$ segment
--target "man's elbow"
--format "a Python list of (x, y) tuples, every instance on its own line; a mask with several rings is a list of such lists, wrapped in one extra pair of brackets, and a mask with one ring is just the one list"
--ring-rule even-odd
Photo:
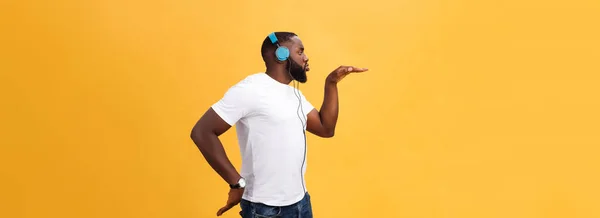
[(205, 134), (202, 129), (197, 126), (191, 130), (190, 137), (193, 142), (200, 148), (205, 143), (202, 143), (203, 139), (205, 138)]
[(334, 137), (335, 133), (335, 130), (327, 130), (329, 131), (325, 131), (321, 136), (321, 137), (326, 138), (330, 138)]
[(198, 130), (195, 128), (193, 128), (190, 133), (190, 138), (195, 142), (198, 138), (199, 137)]

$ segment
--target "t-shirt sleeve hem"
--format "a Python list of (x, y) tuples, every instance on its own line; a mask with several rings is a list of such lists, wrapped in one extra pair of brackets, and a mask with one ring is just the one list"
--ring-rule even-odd
[(310, 104), (309, 103), (305, 109), (304, 114), (306, 116), (308, 116), (309, 113), (312, 112), (313, 108), (314, 109), (316, 108)]
[(216, 105), (212, 105), (211, 107), (220, 118), (225, 121), (228, 125), (232, 126), (237, 122), (227, 116), (225, 112), (222, 110), (215, 104)]

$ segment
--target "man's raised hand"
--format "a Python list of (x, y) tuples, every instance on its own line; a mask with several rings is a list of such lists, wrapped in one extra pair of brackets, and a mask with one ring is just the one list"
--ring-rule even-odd
[(367, 68), (361, 68), (350, 66), (340, 66), (332, 72), (331, 72), (327, 78), (327, 82), (336, 83), (340, 82), (343, 78), (351, 73), (357, 73), (364, 72), (368, 70)]

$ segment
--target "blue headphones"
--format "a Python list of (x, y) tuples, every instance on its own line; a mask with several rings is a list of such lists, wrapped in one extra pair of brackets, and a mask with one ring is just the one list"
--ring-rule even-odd
[(284, 46), (280, 46), (278, 42), (278, 40), (274, 32), (273, 31), (270, 35), (269, 33), (269, 37), (272, 43), (278, 47), (275, 52), (275, 55), (278, 61), (284, 61), (288, 59), (290, 54), (288, 48)]

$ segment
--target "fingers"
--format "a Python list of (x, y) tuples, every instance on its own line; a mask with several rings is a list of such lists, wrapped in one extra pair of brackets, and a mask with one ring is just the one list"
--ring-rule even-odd
[(225, 206), (218, 210), (220, 211), (217, 212), (217, 216), (221, 216), (224, 213), (229, 210), (237, 204), (228, 202)]
[(367, 68), (350, 67), (349, 67), (348, 70), (348, 72), (364, 72), (368, 70)]
[(357, 68), (353, 69), (356, 70), (353, 72), (363, 72), (368, 71), (368, 68)]
[(238, 201), (236, 202), (228, 202), (225, 206), (218, 210), (217, 215), (217, 216), (221, 216), (221, 215), (235, 206), (240, 202)]
[(337, 69), (339, 70), (338, 72), (346, 74), (344, 73), (360, 72), (364, 72), (369, 70), (366, 68), (361, 68), (350, 66), (341, 66)]
[(352, 66), (341, 66), (336, 69), (328, 76), (328, 80), (338, 83), (340, 81), (346, 76), (351, 73), (362, 72), (368, 71), (368, 69), (366, 68), (360, 68)]
[(229, 193), (229, 196), (226, 205), (218, 210), (217, 215), (217, 216), (221, 216), (224, 213), (229, 210), (233, 207), (240, 203), (243, 193), (244, 189), (231, 189)]
[(217, 215), (218, 216), (220, 216), (227, 211), (233, 207), (233, 205), (229, 204), (227, 204), (227, 205), (218, 210)]

